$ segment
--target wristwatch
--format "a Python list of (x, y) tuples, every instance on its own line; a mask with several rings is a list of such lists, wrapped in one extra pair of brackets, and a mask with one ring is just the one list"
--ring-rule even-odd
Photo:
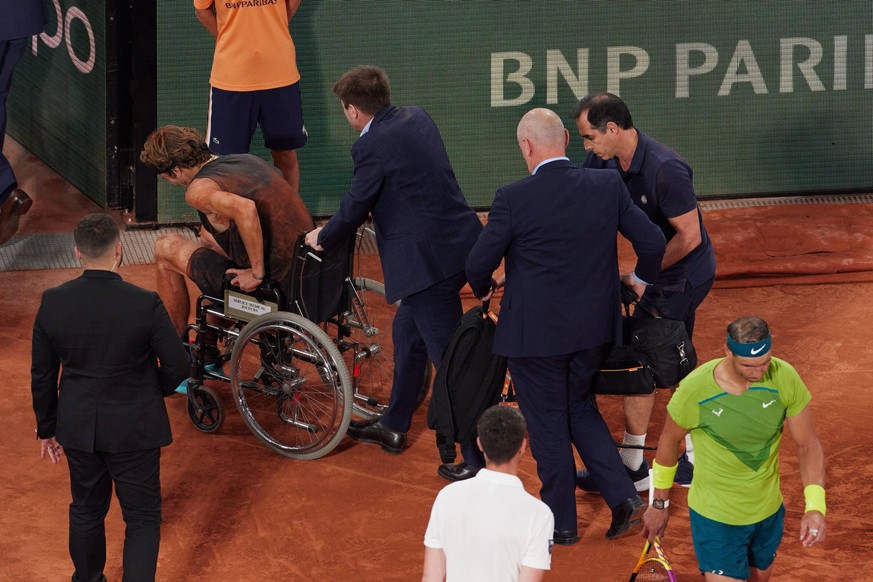
[(668, 499), (655, 498), (652, 502), (652, 507), (659, 510), (668, 508), (670, 503)]

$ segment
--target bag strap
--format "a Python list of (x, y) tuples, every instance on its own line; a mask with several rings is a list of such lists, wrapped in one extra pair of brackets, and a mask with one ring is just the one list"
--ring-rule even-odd
[(623, 305), (626, 316), (630, 317), (630, 309), (631, 305), (635, 306), (635, 309), (640, 309), (656, 320), (664, 317), (660, 314), (642, 305), (631, 287), (621, 283), (621, 301)]

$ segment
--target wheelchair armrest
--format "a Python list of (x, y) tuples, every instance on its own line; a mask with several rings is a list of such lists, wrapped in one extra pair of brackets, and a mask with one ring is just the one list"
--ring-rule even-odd
[(255, 289), (251, 291), (244, 291), (230, 282), (236, 277), (231, 274), (225, 274), (224, 283), (224, 289), (234, 291), (246, 295), (250, 295), (262, 300), (269, 300), (274, 302), (278, 305), (283, 305), (283, 301), (284, 295), (278, 283), (270, 279), (266, 279)]

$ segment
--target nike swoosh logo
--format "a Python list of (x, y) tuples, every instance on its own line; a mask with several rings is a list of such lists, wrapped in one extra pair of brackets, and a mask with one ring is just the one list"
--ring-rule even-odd
[(757, 349), (757, 350), (753, 348), (754, 349), (750, 349), (750, 352), (752, 355), (756, 355), (762, 351), (767, 346), (762, 346)]
[(775, 403), (775, 400), (771, 400), (770, 402), (766, 403), (762, 403), (762, 407), (764, 408), (768, 408), (771, 405)]

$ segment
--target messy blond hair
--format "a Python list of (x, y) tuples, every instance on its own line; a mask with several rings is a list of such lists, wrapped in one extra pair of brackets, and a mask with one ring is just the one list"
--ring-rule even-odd
[(171, 125), (167, 125), (157, 129), (148, 136), (140, 156), (140, 161), (144, 164), (156, 168), (159, 173), (166, 173), (177, 167), (182, 168), (191, 168), (202, 164), (209, 160), (212, 154), (199, 133), (196, 129)]

